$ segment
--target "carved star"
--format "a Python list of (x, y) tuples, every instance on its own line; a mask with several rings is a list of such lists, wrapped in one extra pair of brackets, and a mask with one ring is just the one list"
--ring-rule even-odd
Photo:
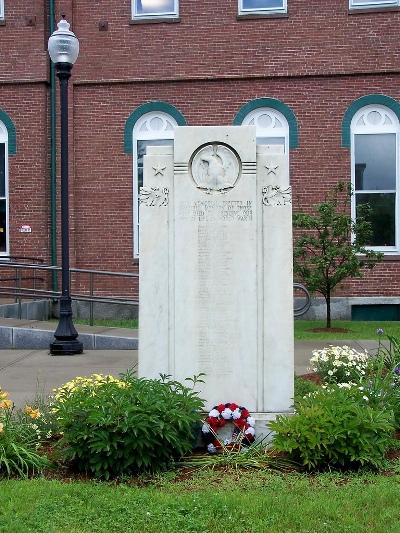
[(279, 167), (279, 165), (274, 166), (272, 163), (267, 163), (265, 166), (265, 167), (267, 170), (267, 175), (272, 174), (276, 175), (277, 174), (277, 170)]
[(156, 166), (152, 167), (154, 171), (154, 176), (155, 176), (159, 175), (164, 176), (164, 172), (166, 168), (166, 166), (162, 166), (159, 164)]

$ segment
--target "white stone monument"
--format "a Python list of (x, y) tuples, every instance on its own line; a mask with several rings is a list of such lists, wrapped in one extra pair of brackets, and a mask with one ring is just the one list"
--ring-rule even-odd
[(278, 414), (290, 412), (293, 401), (293, 319), (291, 190), (289, 184), (287, 159), (277, 146), (256, 146), (254, 126), (226, 127), (180, 127), (176, 129), (174, 147), (149, 147), (144, 160), (144, 184), (140, 196), (140, 302), (139, 377), (157, 378), (163, 372), (181, 381), (196, 374), (206, 373), (200, 396), (206, 399), (208, 409), (219, 403), (234, 402), (247, 408), (256, 419), (257, 437), (268, 434), (268, 422)]

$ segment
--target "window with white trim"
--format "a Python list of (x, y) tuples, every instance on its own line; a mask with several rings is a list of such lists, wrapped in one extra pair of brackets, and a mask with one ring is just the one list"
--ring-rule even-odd
[(0, 20), (3, 20), (4, 18), (4, 0), (0, 0)]
[(248, 114), (244, 119), (242, 123), (244, 125), (256, 125), (256, 140), (257, 144), (270, 145), (277, 145), (282, 147), (285, 154), (289, 155), (289, 125), (284, 115), (278, 111), (272, 108), (257, 108)]
[(8, 187), (8, 131), (4, 124), (0, 121), (0, 256), (9, 256), (9, 210)]
[(134, 212), (134, 257), (139, 257), (139, 197), (140, 189), (143, 185), (143, 157), (148, 146), (154, 146), (173, 145), (174, 139), (174, 131), (177, 126), (177, 122), (173, 117), (166, 113), (157, 111), (144, 114), (140, 118), (136, 123), (133, 132), (133, 170)]
[(358, 206), (368, 203), (371, 209), (372, 237), (367, 246), (374, 250), (391, 253), (398, 253), (400, 248), (399, 223), (399, 142), (400, 126), (398, 118), (394, 112), (382, 105), (368, 105), (359, 110), (354, 116), (351, 123), (351, 144), (352, 184), (354, 191), (352, 202), (352, 216), (356, 218)]
[(243, 15), (246, 14), (258, 14), (281, 13), (287, 13), (287, 0), (239, 0), (239, 14)]
[(390, 7), (395, 7), (400, 5), (400, 0), (349, 0), (349, 9), (375, 8)]
[(132, 18), (135, 19), (153, 18), (164, 17), (178, 17), (179, 13), (179, 4), (178, 0), (132, 0)]

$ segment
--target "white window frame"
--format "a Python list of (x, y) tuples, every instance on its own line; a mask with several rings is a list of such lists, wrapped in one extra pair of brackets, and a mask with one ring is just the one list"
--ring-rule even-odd
[[(248, 125), (254, 120), (256, 128), (256, 139), (263, 138), (284, 138), (284, 152), (289, 158), (289, 125), (285, 116), (274, 108), (266, 107), (259, 107), (250, 112), (242, 121), (242, 125)], [(268, 113), (273, 120), (272, 122), (272, 126), (268, 127), (262, 127), (257, 123), (257, 119), (262, 115)], [(275, 127), (275, 117), (282, 123), (282, 127)]]
[[(351, 215), (354, 221), (356, 217), (355, 163), (355, 135), (382, 134), (396, 134), (396, 190), (379, 190), (379, 193), (396, 193), (395, 210), (395, 246), (366, 246), (367, 249), (373, 250), (392, 255), (400, 254), (400, 174), (399, 176), (400, 162), (400, 123), (398, 118), (395, 113), (385, 106), (376, 104), (371, 104), (360, 109), (353, 117), (351, 123), (351, 180), (353, 192), (351, 202)], [(369, 125), (357, 125), (357, 123), (363, 115), (375, 110), (386, 113), (392, 121), (392, 125), (379, 125), (375, 126)], [(363, 190), (363, 194), (373, 193), (377, 193), (377, 190)]]
[(132, 0), (131, 6), (132, 10), (132, 19), (135, 20), (149, 19), (166, 18), (175, 18), (179, 17), (179, 0), (174, 0), (174, 10), (170, 12), (165, 12), (159, 13), (161, 12), (154, 11), (154, 13), (138, 13), (136, 8), (137, 0)]
[(379, 8), (392, 7), (396, 7), (400, 5), (400, 0), (371, 0), (367, 2), (361, 2), (357, 0), (349, 0), (349, 9), (366, 9)]
[(10, 248), (9, 239), (9, 181), (8, 177), (9, 173), (8, 166), (8, 132), (6, 127), (4, 123), (0, 122), (0, 144), (5, 144), (5, 196), (0, 197), (1, 200), (6, 200), (6, 252), (0, 252), (0, 258), (9, 256), (9, 246)]
[(133, 216), (134, 228), (134, 258), (139, 258), (139, 205), (138, 182), (137, 146), (138, 141), (149, 140), (174, 140), (174, 130), (168, 130), (164, 129), (161, 136), (159, 131), (141, 131), (144, 124), (155, 118), (167, 119), (175, 129), (178, 125), (175, 119), (168, 113), (161, 111), (153, 111), (144, 114), (138, 119), (134, 127), (132, 139), (133, 145), (133, 200), (134, 212)]
[(0, 20), (4, 20), (4, 0), (0, 0)]
[(287, 13), (287, 0), (283, 0), (283, 3), (281, 8), (272, 7), (260, 8), (253, 8), (251, 9), (247, 8), (247, 9), (243, 7), (243, 0), (238, 0), (238, 11), (239, 15), (254, 14), (264, 14), (283, 13)]

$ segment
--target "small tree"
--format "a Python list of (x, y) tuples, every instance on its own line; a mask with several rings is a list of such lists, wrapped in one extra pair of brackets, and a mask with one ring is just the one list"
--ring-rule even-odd
[(294, 272), (300, 276), (307, 287), (312, 292), (319, 292), (325, 298), (327, 311), (326, 320), (326, 327), (331, 328), (331, 297), (333, 289), (342, 281), (350, 277), (362, 277), (362, 268), (372, 269), (382, 258), (384, 254), (368, 250), (364, 246), (368, 243), (372, 233), (372, 225), (368, 220), (371, 210), (369, 205), (358, 206), (356, 220), (351, 219), (349, 202), (352, 192), (345, 184), (339, 183), (326, 197), (324, 202), (316, 205), (314, 214), (296, 213), (293, 220), (294, 227), (302, 230), (294, 245)]

